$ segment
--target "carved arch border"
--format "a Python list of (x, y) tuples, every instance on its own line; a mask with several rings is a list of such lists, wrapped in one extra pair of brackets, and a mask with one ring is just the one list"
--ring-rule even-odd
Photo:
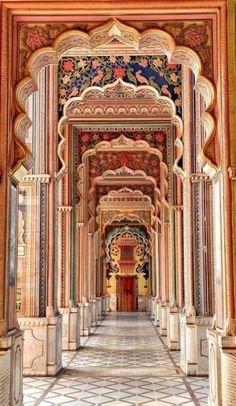
[(105, 254), (106, 252), (105, 262), (109, 262), (111, 258), (110, 257), (109, 251), (109, 247), (113, 239), (118, 236), (127, 233), (134, 234), (142, 239), (146, 247), (146, 254), (144, 258), (145, 259), (147, 259), (147, 255), (149, 254), (148, 241), (148, 240), (145, 234), (140, 230), (135, 228), (127, 227), (121, 227), (123, 228), (118, 228), (110, 232), (107, 237), (105, 241)]
[[(144, 171), (140, 170), (134, 171), (125, 166), (116, 170), (109, 170), (104, 172), (103, 175), (95, 178), (92, 186), (89, 190), (88, 195), (89, 202), (88, 203), (88, 208), (90, 215), (89, 226), (93, 232), (95, 225), (95, 219), (97, 224), (99, 224), (99, 220), (96, 216), (96, 212), (99, 206), (97, 208), (93, 205), (94, 199), (94, 194), (97, 185), (119, 184), (121, 188), (116, 191), (118, 192), (124, 188), (122, 184), (126, 185), (126, 189), (130, 190), (133, 192), (139, 191), (138, 192), (142, 193), (139, 188), (140, 185), (149, 185), (153, 187), (154, 193), (154, 202), (155, 216), (159, 216), (161, 204), (160, 201), (160, 190), (157, 186), (156, 180), (152, 177), (147, 175)], [(129, 189), (129, 183), (133, 183), (135, 181), (137, 188), (136, 190)], [(104, 194), (101, 198), (107, 196), (110, 192), (109, 190), (108, 194)]]
[(140, 175), (145, 178), (145, 176), (156, 185), (156, 181), (153, 177), (149, 176), (143, 171), (139, 170), (133, 171), (132, 169), (124, 167), (119, 168), (115, 171), (109, 170), (104, 171), (103, 175), (95, 178), (91, 187), (88, 189), (87, 175), (89, 170), (88, 165), (88, 158), (102, 151), (112, 152), (127, 151), (144, 151), (150, 154), (157, 155), (160, 161), (160, 170), (163, 174), (163, 179), (160, 172), (160, 183), (163, 182), (162, 193), (162, 198), (165, 199), (168, 191), (168, 183), (167, 179), (168, 175), (168, 167), (162, 160), (162, 153), (156, 148), (151, 147), (146, 141), (140, 140), (134, 141), (121, 134), (119, 137), (111, 141), (101, 141), (92, 149), (86, 150), (82, 156), (82, 163), (78, 166), (77, 171), (78, 177), (77, 188), (80, 199), (77, 209), (78, 215), (78, 222), (84, 221), (86, 218), (86, 210), (89, 209), (89, 200), (86, 207), (86, 198), (85, 197), (87, 192), (92, 193), (95, 183), (105, 177), (109, 179), (113, 176), (120, 172), (122, 175), (122, 170), (129, 177), (131, 173), (133, 176)]
[[(21, 158), (18, 159), (11, 170), (11, 175), (20, 180), (23, 175), (32, 167), (33, 163), (32, 156), (25, 143), (25, 138), (27, 131), (31, 126), (31, 122), (27, 114), (26, 106), (28, 97), (37, 90), (37, 77), (40, 70), (44, 67), (51, 64), (57, 65), (61, 56), (70, 50), (75, 49), (80, 50), (81, 56), (89, 54), (94, 55), (100, 52), (106, 55), (112, 55), (117, 53), (116, 44), (112, 41), (115, 40), (138, 55), (142, 55), (145, 50), (151, 53), (166, 55), (170, 63), (175, 63), (182, 64), (188, 67), (193, 71), (196, 81), (196, 89), (203, 96), (205, 103), (205, 111), (204, 115), (207, 122), (211, 122), (212, 126), (208, 127), (207, 138), (201, 152), (201, 156), (204, 162), (208, 164), (211, 168), (216, 168), (215, 164), (207, 153), (208, 147), (213, 140), (215, 133), (215, 124), (211, 112), (215, 102), (215, 89), (211, 81), (202, 75), (202, 66), (201, 61), (197, 53), (188, 47), (176, 45), (175, 41), (171, 35), (164, 31), (159, 29), (149, 29), (139, 32), (134, 28), (122, 23), (116, 19), (111, 19), (107, 23), (103, 24), (92, 30), (88, 34), (80, 30), (69, 30), (59, 35), (50, 47), (44, 47), (33, 52), (28, 60), (26, 68), (26, 75), (17, 85), (15, 91), (16, 104), (19, 113), (15, 119), (14, 124), (14, 138), (16, 145), (21, 151)], [(178, 161), (183, 153), (183, 148), (180, 138), (176, 145), (179, 150)]]

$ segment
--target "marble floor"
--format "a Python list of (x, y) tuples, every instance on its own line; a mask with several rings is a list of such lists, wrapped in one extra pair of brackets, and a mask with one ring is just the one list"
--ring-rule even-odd
[(158, 331), (152, 324), (145, 313), (109, 313), (105, 320), (95, 329), (90, 337), (82, 338), (82, 348), (76, 352), (63, 352), (63, 371), (56, 377), (24, 378), (24, 405), (48, 405), (69, 405), (73, 406), (106, 405), (116, 406), (141, 405), (149, 406), (198, 405), (207, 405), (208, 385), (208, 379), (195, 377), (189, 378), (184, 376), (179, 367), (179, 361), (180, 353), (168, 350), (165, 339), (159, 335)]

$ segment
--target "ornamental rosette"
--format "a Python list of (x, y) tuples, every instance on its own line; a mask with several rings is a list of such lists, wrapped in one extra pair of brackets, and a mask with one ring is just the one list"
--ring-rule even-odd
[(192, 48), (197, 48), (201, 46), (205, 43), (206, 38), (202, 29), (202, 28), (195, 27), (191, 27), (187, 29), (186, 30), (183, 35), (185, 44), (186, 45)]
[(26, 33), (26, 37), (25, 42), (28, 47), (33, 51), (42, 47), (48, 45), (48, 38), (46, 33), (42, 30), (38, 29), (33, 29), (35, 30), (31, 30)]

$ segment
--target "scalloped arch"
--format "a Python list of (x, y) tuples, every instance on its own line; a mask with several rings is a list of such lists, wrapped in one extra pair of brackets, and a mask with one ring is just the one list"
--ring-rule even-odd
[[(146, 30), (140, 33), (135, 29), (123, 23), (116, 19), (111, 19), (106, 23), (99, 26), (91, 31), (87, 34), (80, 30), (69, 30), (59, 35), (53, 43), (51, 47), (45, 47), (33, 52), (28, 61), (27, 66), (27, 76), (21, 80), (16, 87), (15, 95), (18, 109), (21, 115), (17, 120), (24, 120), (26, 115), (26, 108), (25, 103), (30, 95), (37, 90), (37, 77), (40, 70), (45, 66), (58, 63), (60, 57), (65, 53), (75, 48), (80, 50), (81, 55), (86, 54), (95, 54), (99, 51), (111, 56), (114, 53), (115, 47), (114, 39), (120, 43), (121, 50), (122, 46), (135, 52), (140, 55), (145, 48), (156, 53), (167, 55), (169, 62), (182, 64), (190, 68), (194, 73), (196, 80), (196, 87), (206, 100), (206, 113), (210, 111), (215, 100), (215, 94), (214, 87), (211, 82), (202, 76), (202, 65), (199, 57), (196, 52), (187, 47), (181, 46), (177, 46), (172, 36), (163, 30), (157, 29), (152, 29)], [(27, 168), (32, 164), (32, 159), (25, 143), (23, 143), (25, 154), (20, 163), (18, 161), (11, 170), (17, 179), (19, 177), (16, 172), (20, 169), (21, 164)], [(207, 149), (203, 148), (202, 153), (203, 159), (215, 168), (215, 164), (210, 157), (206, 156)], [(15, 126), (15, 137), (20, 139), (18, 131), (19, 126)], [(207, 137), (210, 138), (214, 136), (214, 131)], [(209, 142), (207, 138), (206, 144)]]
[(146, 255), (148, 254), (148, 240), (144, 232), (138, 229), (125, 226), (127, 227), (118, 228), (110, 232), (107, 237), (105, 241), (105, 249), (106, 255), (105, 262), (109, 262), (110, 260), (109, 250), (109, 246), (114, 238), (127, 232), (135, 235), (141, 238), (143, 241), (146, 247), (147, 252)]

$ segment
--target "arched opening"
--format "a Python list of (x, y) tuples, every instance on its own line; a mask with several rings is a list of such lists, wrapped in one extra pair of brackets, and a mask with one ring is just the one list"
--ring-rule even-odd
[[(214, 86), (201, 74), (202, 68), (198, 55), (190, 49), (176, 45), (172, 37), (163, 30), (147, 30), (141, 33), (115, 19), (87, 34), (75, 30), (62, 33), (51, 47), (40, 49), (31, 56), (28, 63), (28, 76), (17, 85), (16, 98), (20, 112), (15, 121), (16, 144), (19, 158), (11, 170), (11, 229), (15, 228), (18, 217), (18, 264), (17, 309), (20, 327), (24, 330), (25, 346), (30, 345), (33, 351), (24, 353), (24, 374), (29, 375), (56, 375), (61, 369), (61, 350), (76, 350), (80, 344), (80, 333), (86, 336), (108, 310), (134, 311), (146, 309), (172, 351), (181, 349), (181, 368), (187, 374), (199, 375), (208, 373), (207, 338), (206, 333), (216, 312), (217, 328), (226, 329), (226, 320), (224, 311), (225, 299), (223, 295), (225, 241), (216, 237), (223, 229), (222, 189), (224, 185), (219, 163), (215, 121), (211, 113), (215, 100)], [(145, 251), (145, 243), (133, 233), (136, 227), (146, 233), (148, 259), (136, 253)], [(14, 300), (9, 296), (12, 319), (10, 324), (14, 325)], [(16, 254), (16, 240), (12, 234), (12, 259)], [(112, 233), (121, 228), (124, 232), (110, 240)], [(221, 304), (218, 308), (213, 307), (216, 294)], [(14, 268), (9, 283), (14, 291)], [(196, 348), (188, 349), (191, 342), (196, 342)], [(111, 255), (111, 244), (118, 257)], [(17, 198), (16, 182), (20, 183)], [(55, 343), (50, 353), (51, 342)]]

